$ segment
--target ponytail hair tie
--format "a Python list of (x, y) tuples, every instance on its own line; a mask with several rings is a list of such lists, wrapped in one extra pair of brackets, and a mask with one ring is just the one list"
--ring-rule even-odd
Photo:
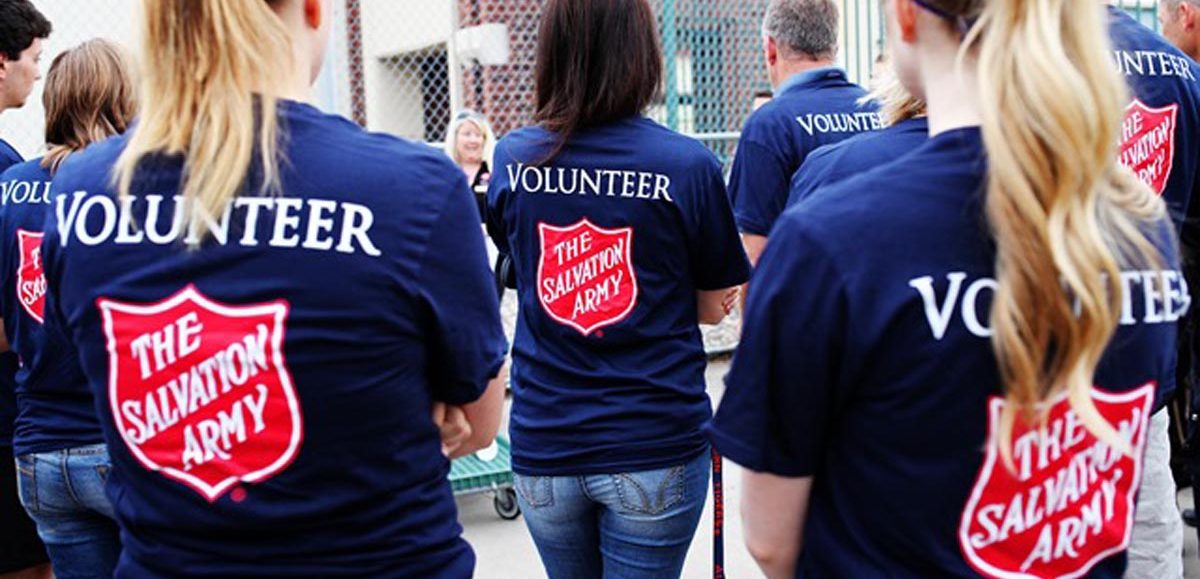
[(974, 23), (975, 19), (969, 19), (963, 16), (950, 13), (946, 10), (933, 5), (927, 0), (912, 0), (917, 4), (929, 12), (941, 18), (954, 24), (963, 35), (968, 31)]

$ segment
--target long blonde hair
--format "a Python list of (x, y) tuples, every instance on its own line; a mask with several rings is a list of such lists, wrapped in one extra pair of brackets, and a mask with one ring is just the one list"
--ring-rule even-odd
[(243, 190), (253, 165), (261, 170), (263, 191), (276, 190), (279, 182), (280, 125), (276, 116), (277, 98), (257, 91), (287, 84), (292, 66), (292, 43), (286, 28), (270, 6), (280, 0), (144, 0), (141, 95), (144, 108), (127, 146), (117, 162), (113, 180), (122, 196), (130, 193), (138, 164), (147, 156), (159, 154), (182, 155), (185, 160), (182, 193), (192, 220), (217, 215)]
[(948, 14), (959, 16), (962, 28), (973, 22), (965, 36), (959, 63), (973, 57), (977, 64), (983, 139), (988, 156), (986, 213), (996, 245), (997, 288), (991, 312), (992, 340), (1008, 401), (1001, 416), (997, 439), (1004, 461), (1011, 467), (1012, 434), (1018, 414), (1031, 423), (1045, 419), (1046, 402), (1063, 394), (1088, 430), (1112, 447), (1129, 453), (1131, 448), (1098, 412), (1091, 398), (1095, 370), (1118, 325), (1122, 305), (1121, 267), (1162, 263), (1162, 256), (1149, 238), (1165, 217), (1165, 205), (1117, 161), (1117, 145), (1127, 97), (1126, 85), (1111, 64), (1102, 3), (1073, 0), (925, 0)]
[(136, 88), (129, 56), (119, 44), (101, 39), (93, 39), (60, 54), (53, 61), (47, 74), (43, 97), (46, 119), (45, 137), (49, 150), (40, 163), (53, 174), (68, 156), (92, 143), (125, 132), (137, 112)]

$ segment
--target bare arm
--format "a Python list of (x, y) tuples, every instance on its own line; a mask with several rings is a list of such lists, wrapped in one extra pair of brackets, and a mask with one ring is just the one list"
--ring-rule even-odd
[(743, 475), (742, 516), (747, 548), (768, 579), (789, 579), (795, 576), (795, 571), (801, 551), (803, 532), (812, 485), (812, 477), (789, 478), (746, 470)]
[(697, 291), (698, 317), (700, 324), (713, 325), (719, 324), (732, 310), (733, 306), (737, 303), (740, 287), (733, 287), (720, 290), (702, 291)]
[(433, 420), (440, 430), (443, 446), (443, 453), (452, 459), (462, 457), (487, 447), (493, 442), (498, 432), (501, 420), (508, 372), (505, 365), (496, 377), (489, 381), (487, 388), (479, 400), (463, 406), (449, 406), (442, 403), (435, 403), (433, 411)]
[(746, 233), (742, 233), (742, 239), (743, 245), (748, 258), (752, 266), (756, 266), (767, 244), (768, 238), (764, 236)]
[[(11, 350), (11, 346), (4, 331), (0, 331), (0, 353), (7, 352)], [(0, 327), (2, 327), (3, 319), (0, 319)]]

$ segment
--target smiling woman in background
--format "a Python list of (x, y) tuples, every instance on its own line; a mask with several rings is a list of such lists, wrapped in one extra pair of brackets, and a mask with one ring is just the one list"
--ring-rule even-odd
[(445, 149), (448, 155), (461, 167), (475, 197), (481, 220), (484, 221), (487, 189), (491, 176), (491, 164), (496, 142), (496, 138), (487, 119), (479, 113), (468, 109), (456, 114), (448, 129), (445, 142)]

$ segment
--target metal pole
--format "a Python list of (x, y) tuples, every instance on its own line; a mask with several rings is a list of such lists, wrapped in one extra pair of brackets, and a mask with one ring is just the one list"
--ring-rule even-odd
[(366, 127), (367, 123), (365, 76), (365, 66), (363, 54), (363, 33), (360, 0), (346, 0), (347, 16), (347, 28), (350, 94), (351, 110), (352, 119), (361, 126)]
[(464, 71), (459, 58), (457, 43), (457, 34), (460, 27), (460, 16), (459, 11), (462, 5), (456, 0), (443, 0), (452, 3), (450, 11), (451, 16), (450, 31), (447, 43), (447, 64), (448, 68), (451, 114), (464, 109), (464, 96), (463, 77)]
[(666, 125), (675, 131), (679, 129), (679, 99), (677, 81), (677, 72), (678, 34), (677, 25), (676, 0), (664, 0), (663, 9), (663, 48), (666, 67), (665, 72), (665, 93)]

